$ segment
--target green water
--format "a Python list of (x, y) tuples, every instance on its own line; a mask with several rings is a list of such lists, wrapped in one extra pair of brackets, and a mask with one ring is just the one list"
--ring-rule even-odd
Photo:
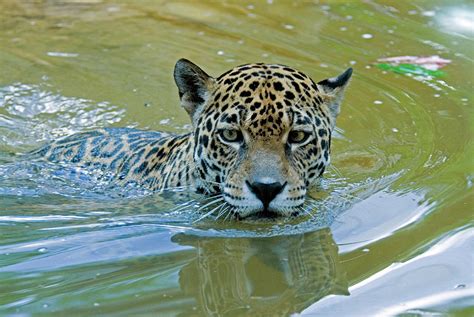
[[(473, 154), (474, 6), (470, 1), (369, 1), (344, 3), (340, 1), (225, 1), (103, 1), (99, 0), (29, 1), (4, 0), (0, 2), (0, 315), (55, 315), (266, 316), (364, 316), (373, 315), (436, 316), (441, 315), (470, 316), (474, 314)], [(58, 137), (103, 126), (130, 127), (177, 132), (190, 131), (188, 115), (178, 106), (178, 95), (171, 75), (175, 61), (182, 57), (190, 59), (214, 76), (236, 65), (251, 62), (282, 63), (301, 70), (317, 81), (337, 74), (351, 65), (355, 72), (346, 96), (332, 148), (332, 168), (326, 173), (312, 217), (252, 222), (198, 220), (199, 196), (181, 200), (137, 191), (119, 191), (89, 179), (75, 179), (68, 167), (19, 161), (18, 155)], [(443, 69), (444, 77), (430, 79), (385, 72), (373, 65), (378, 58), (404, 55), (437, 55), (453, 61)]]

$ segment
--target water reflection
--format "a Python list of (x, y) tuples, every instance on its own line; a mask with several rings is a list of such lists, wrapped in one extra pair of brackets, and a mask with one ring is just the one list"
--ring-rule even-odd
[(186, 294), (195, 298), (198, 310), (207, 315), (245, 314), (255, 316), (263, 315), (270, 316), (285, 316), (302, 310), (326, 295), (333, 294), (348, 295), (348, 285), (338, 260), (338, 249), (328, 228), (301, 235), (249, 239), (237, 238), (207, 238), (177, 234), (172, 239), (182, 245), (191, 245), (197, 249), (196, 257), (181, 269), (179, 276), (180, 287)]
[(64, 96), (51, 91), (46, 82), (39, 85), (31, 85), (20, 83), (0, 87), (0, 151), (10, 153), (25, 152), (29, 149), (37, 148), (41, 144), (59, 137), (76, 133), (84, 130), (108, 126), (121, 121), (125, 111), (107, 102), (98, 102), (82, 98)]
[(474, 33), (474, 12), (471, 8), (459, 7), (452, 8), (446, 8), (444, 13), (438, 17), (438, 20), (441, 25), (451, 31), (465, 33)]

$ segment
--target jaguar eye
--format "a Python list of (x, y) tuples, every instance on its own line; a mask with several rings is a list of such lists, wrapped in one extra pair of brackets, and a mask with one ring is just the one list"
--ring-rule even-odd
[(290, 132), (288, 136), (288, 143), (293, 144), (301, 144), (305, 142), (310, 136), (310, 133), (305, 131), (302, 131), (294, 130)]
[(219, 135), (224, 142), (233, 143), (238, 143), (242, 142), (243, 138), (243, 137), (242, 133), (238, 130), (230, 129), (223, 129), (218, 131)]

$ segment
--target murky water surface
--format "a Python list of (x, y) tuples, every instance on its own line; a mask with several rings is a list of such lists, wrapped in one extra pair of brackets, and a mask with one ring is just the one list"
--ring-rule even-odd
[[(474, 7), (470, 1), (367, 1), (344, 4), (339, 1), (229, 1), (220, 4), (210, 1), (21, 1), (5, 0), (0, 2), (0, 314), (37, 315), (157, 314), (165, 316), (288, 316), (296, 313), (311, 316), (361, 316), (374, 315), (437, 316), (444, 313), (468, 317), (474, 314), (473, 253), (473, 141)], [(96, 173), (79, 173), (74, 167), (21, 161), (18, 155), (56, 138), (100, 127), (115, 126), (179, 132), (190, 131), (187, 115), (178, 107), (178, 95), (171, 76), (175, 61), (182, 56), (192, 60), (215, 76), (238, 64), (261, 61), (286, 64), (299, 69), (318, 80), (337, 74), (350, 65), (355, 74), (346, 96), (333, 145), (333, 168), (326, 172), (312, 215), (284, 220), (247, 222), (199, 220), (202, 198), (194, 195), (153, 195), (137, 188), (116, 188), (98, 180)], [(378, 58), (404, 55), (438, 55), (452, 62), (443, 69), (444, 77), (430, 78), (385, 72), (373, 65)]]

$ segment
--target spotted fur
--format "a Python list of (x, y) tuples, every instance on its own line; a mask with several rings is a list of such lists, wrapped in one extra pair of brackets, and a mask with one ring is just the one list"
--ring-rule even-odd
[(110, 128), (73, 135), (52, 143), (36, 151), (35, 154), (54, 162), (70, 162), (115, 173), (117, 180), (132, 181), (152, 190), (161, 190), (183, 186), (190, 187), (207, 194), (221, 194), (236, 216), (243, 217), (258, 213), (269, 213), (279, 215), (290, 215), (298, 212), (305, 199), (306, 192), (322, 174), (330, 162), (331, 134), (334, 128), (344, 90), (351, 76), (352, 68), (338, 76), (315, 83), (305, 74), (287, 66), (272, 64), (249, 64), (236, 67), (216, 78), (210, 76), (197, 66), (183, 58), (176, 63), (174, 74), (182, 106), (190, 115), (194, 130), (189, 134), (177, 135), (120, 128)]

